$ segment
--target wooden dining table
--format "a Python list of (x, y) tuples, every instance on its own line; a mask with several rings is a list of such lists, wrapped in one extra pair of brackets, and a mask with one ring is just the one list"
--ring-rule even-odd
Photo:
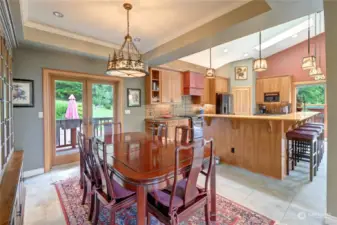
[[(152, 136), (142, 132), (132, 132), (126, 133), (107, 135), (98, 138), (106, 144), (108, 165), (114, 174), (113, 178), (125, 188), (135, 191), (137, 196), (137, 225), (146, 225), (147, 193), (154, 190), (163, 189), (169, 185), (173, 185), (174, 176), (175, 154), (175, 150), (178, 144), (174, 142), (163, 143), (157, 140), (154, 140)], [(216, 184), (215, 165), (213, 162), (210, 183), (211, 209), (211, 221), (216, 221)], [(184, 151), (179, 157), (180, 179), (184, 178), (190, 169), (192, 155), (192, 151)], [(208, 165), (210, 154), (210, 148), (205, 146), (204, 163)]]

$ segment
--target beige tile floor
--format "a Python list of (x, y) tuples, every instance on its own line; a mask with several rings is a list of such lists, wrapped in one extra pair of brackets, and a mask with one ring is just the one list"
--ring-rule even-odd
[[(318, 225), (329, 224), (324, 222), (326, 207), (326, 159), (324, 159), (317, 176), (312, 183), (309, 182), (307, 164), (300, 164), (285, 180), (281, 181), (255, 174), (242, 169), (226, 165), (221, 165), (217, 166), (217, 193), (270, 218), (274, 219), (278, 224), (287, 225)], [(49, 173), (26, 179), (25, 183), (27, 190), (27, 195), (25, 213), (25, 225), (41, 225), (39, 224), (61, 225), (66, 224), (53, 183), (60, 180), (79, 174), (79, 168), (78, 164), (69, 164), (55, 168)], [(202, 176), (198, 181), (202, 184)]]

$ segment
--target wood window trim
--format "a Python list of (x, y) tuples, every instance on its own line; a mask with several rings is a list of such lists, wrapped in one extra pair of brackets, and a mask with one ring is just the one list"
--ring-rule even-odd
[(114, 82), (114, 96), (115, 94), (114, 102), (115, 106), (120, 106), (122, 107), (117, 107), (115, 112), (116, 120), (123, 122), (124, 91), (124, 83), (123, 79), (117, 77), (113, 77), (102, 75), (90, 74), (77, 72), (58, 70), (44, 68), (42, 69), (43, 107), (43, 135), (44, 141), (43, 145), (44, 151), (44, 173), (50, 171), (52, 165), (54, 145), (53, 142), (54, 138), (52, 136), (54, 128), (55, 131), (55, 125), (52, 125), (52, 104), (54, 103), (49, 101), (51, 93), (51, 83), (54, 76), (61, 77), (80, 79), (85, 79), (93, 81), (106, 82)]

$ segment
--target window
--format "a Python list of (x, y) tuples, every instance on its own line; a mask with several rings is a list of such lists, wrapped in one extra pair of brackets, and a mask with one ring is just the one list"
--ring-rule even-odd
[(11, 153), (14, 149), (14, 143), (13, 120), (13, 116), (12, 93), (12, 58), (7, 48), (6, 49), (5, 41), (4, 37), (0, 37), (0, 176), (8, 160)]

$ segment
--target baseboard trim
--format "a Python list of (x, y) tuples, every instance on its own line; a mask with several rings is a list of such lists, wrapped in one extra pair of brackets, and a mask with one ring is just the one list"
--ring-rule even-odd
[(37, 169), (36, 169), (28, 171), (23, 172), (23, 177), (26, 178), (42, 174), (44, 173), (44, 168), (39, 168)]
[(332, 216), (328, 214), (326, 214), (325, 219), (325, 223), (328, 224), (337, 224), (337, 217)]

